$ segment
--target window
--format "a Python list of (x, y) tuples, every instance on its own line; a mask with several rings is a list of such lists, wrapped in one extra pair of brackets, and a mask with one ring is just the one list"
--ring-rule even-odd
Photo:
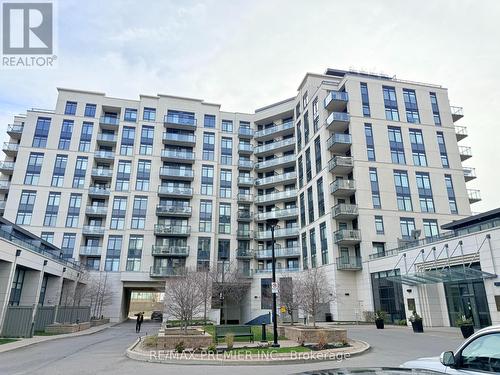
[(423, 223), (424, 231), (425, 238), (433, 238), (439, 236), (439, 232), (437, 220), (433, 219), (423, 219)]
[(272, 292), (271, 287), (272, 283), (272, 279), (266, 278), (262, 278), (261, 281), (261, 309), (272, 309)]
[(143, 236), (139, 235), (131, 235), (129, 239), (128, 251), (127, 258), (126, 267), (126, 271), (135, 272), (139, 272), (141, 267), (141, 261), (143, 245)]
[[(315, 98), (312, 103), (312, 109), (313, 119), (316, 119), (319, 115), (318, 98), (319, 97), (315, 97)], [(315, 132), (319, 129), (315, 128), (314, 130)]]
[(309, 232), (310, 247), (311, 259), (311, 267), (314, 268), (317, 266), (316, 259), (316, 245), (315, 230), (313, 227)]
[(124, 114), (124, 121), (132, 122), (136, 122), (137, 120), (137, 111), (136, 109), (126, 108)]
[(32, 152), (30, 154), (26, 171), (24, 182), (24, 184), (29, 185), (38, 185), (40, 175), (43, 162), (44, 154), (42, 153), (36, 153)]
[(212, 220), (213, 206), (212, 201), (208, 200), (201, 200), (200, 203), (199, 231), (202, 232), (211, 232), (212, 230)]
[(370, 117), (371, 115), (370, 109), (369, 98), (367, 83), (361, 82), (360, 83), (361, 94), (362, 104), (362, 108), (363, 116), (366, 117)]
[(65, 106), (65, 110), (64, 114), (67, 115), (75, 115), (76, 113), (77, 107), (77, 103), (72, 101), (67, 101)]
[(10, 293), (9, 300), (9, 306), (17, 306), (20, 304), (25, 275), (26, 269), (16, 267)]
[(125, 217), (126, 216), (127, 198), (125, 197), (114, 197), (113, 203), (111, 220), (110, 225), (110, 229), (120, 230), (124, 229)]
[(399, 117), (397, 101), (396, 95), (394, 87), (383, 86), (383, 93), (385, 109), (386, 119), (394, 121), (399, 121)]
[(307, 106), (309, 101), (308, 96), (308, 92), (306, 91), (304, 95), (303, 93), (303, 108), (305, 109)]
[(415, 229), (415, 223), (413, 218), (400, 218), (400, 226), (402, 237), (405, 240), (411, 240), (413, 235), (412, 233)]
[(115, 272), (119, 271), (119, 266), (121, 249), (122, 245), (122, 236), (109, 236), (108, 241), (105, 264), (105, 271), (110, 271)]
[(227, 203), (220, 203), (219, 208), (219, 233), (222, 234), (230, 234), (231, 232), (231, 204)]
[(366, 147), (367, 151), (367, 155), (368, 161), (374, 161), (376, 160), (374, 143), (373, 133), (371, 124), (365, 123), (364, 125), (365, 131)]
[(232, 133), (233, 131), (233, 122), (229, 120), (222, 120), (222, 125), (221, 129), (223, 132), (227, 132)]
[(64, 176), (68, 158), (67, 155), (56, 155), (56, 158), (54, 166), (53, 175), (52, 177), (51, 186), (58, 187), (62, 187), (64, 183)]
[(201, 237), (198, 238), (197, 261), (197, 271), (201, 272), (209, 270), (210, 266), (210, 255), (211, 237)]
[(116, 183), (115, 190), (120, 191), (128, 191), (129, 189), (131, 169), (131, 163), (130, 161), (120, 160), (118, 164), (117, 174), (116, 179)]
[(82, 194), (76, 193), (71, 193), (68, 206), (68, 210), (66, 220), (65, 226), (74, 228), (78, 227), (79, 223), (79, 219), (82, 199)]
[(459, 367), (457, 372), (472, 373), (476, 373), (476, 371), (480, 373), (500, 373), (500, 357), (498, 349), (500, 346), (500, 333), (490, 333), (478, 337), (468, 344), (461, 352)]
[(208, 160), (213, 161), (214, 159), (215, 139), (215, 135), (214, 133), (210, 133), (204, 132), (203, 135), (203, 160)]
[(299, 188), (302, 188), (303, 184), (304, 175), (303, 174), (303, 159), (301, 154), (298, 159), (298, 180)]
[(214, 167), (209, 165), (203, 165), (202, 168), (201, 192), (202, 195), (213, 195), (213, 185), (214, 171)]
[(312, 186), (307, 189), (308, 209), (309, 216), (308, 218), (310, 223), (314, 222), (314, 209), (313, 198), (314, 200)]
[(79, 189), (84, 188), (86, 172), (88, 164), (88, 158), (86, 157), (78, 156), (76, 160), (73, 182), (72, 186), (73, 188), (77, 188)]
[(232, 173), (231, 170), (226, 170), (222, 169), (220, 173), (220, 197), (223, 198), (231, 198)]
[(430, 92), (430, 98), (433, 115), (435, 125), (437, 126), (441, 126), (441, 122), (439, 108), (436, 93), (432, 92)]
[(69, 150), (71, 141), (72, 134), (74, 123), (72, 120), (63, 120), (60, 135), (58, 147), (58, 149), (63, 150)]
[(394, 170), (394, 178), (397, 200), (398, 210), (403, 211), (411, 211), (414, 209), (412, 208), (411, 195), (407, 172), (399, 170)]
[(383, 217), (381, 216), (375, 216), (375, 224), (376, 234), (381, 235), (385, 234), (384, 233), (384, 228)]
[(445, 183), (447, 191), (448, 199), (449, 203), (450, 211), (453, 214), (458, 214), (458, 210), (454, 191), (453, 183), (451, 175), (445, 174)]
[(401, 164), (406, 164), (405, 157), (403, 139), (402, 141), (401, 129), (398, 127), (393, 127), (389, 126), (388, 129), (389, 141), (391, 153), (391, 157), (392, 163)]
[(85, 107), (84, 116), (87, 117), (95, 117), (96, 113), (96, 106), (95, 104), (91, 104), (87, 103)]
[(383, 242), (372, 242), (373, 252), (375, 254), (379, 255), (380, 257), (385, 256), (385, 243)]
[(319, 227), (320, 235), (320, 241), (322, 260), (322, 265), (324, 265), (328, 264), (329, 260), (328, 259), (328, 249), (327, 240), (326, 223), (324, 222), (322, 223), (321, 223)]
[(310, 132), (309, 126), (309, 122), (308, 111), (305, 111), (303, 116), (304, 136), (304, 144), (307, 144), (309, 140), (309, 130)]
[(216, 117), (215, 115), (211, 115), (205, 114), (204, 117), (204, 127), (209, 128), (215, 128), (216, 124)]
[(318, 216), (320, 217), (324, 215), (325, 213), (325, 205), (324, 196), (323, 183), (323, 179), (321, 176), (317, 181), (317, 192), (318, 198), (317, 196), (318, 202)]
[(140, 148), (139, 153), (141, 155), (152, 155), (153, 148), (154, 134), (154, 127), (150, 126), (143, 126), (141, 130)]
[(56, 226), (57, 217), (60, 204), (61, 193), (57, 192), (49, 192), (43, 225), (45, 226), (52, 227)]
[(132, 215), (131, 228), (134, 229), (145, 229), (145, 223), (147, 212), (148, 198), (143, 196), (135, 196), (134, 198)]
[(316, 169), (316, 173), (320, 173), (320, 172), (322, 168), (321, 146), (320, 141), (320, 136), (319, 136), (315, 139), (314, 144), (315, 151)]
[(54, 243), (54, 232), (42, 232), (40, 238), (41, 236), (41, 239), (52, 244)]
[(122, 137), (120, 149), (120, 154), (123, 155), (128, 156), (132, 156), (133, 154), (133, 149), (135, 134), (135, 128), (131, 127), (124, 127), (122, 131)]
[(61, 248), (62, 252), (62, 256), (64, 259), (68, 259), (73, 257), (73, 254), (75, 246), (76, 238), (76, 234), (74, 233), (64, 233), (63, 236)]
[(378, 209), (382, 208), (381, 207), (381, 203), (379, 187), (378, 180), (378, 176), (376, 168), (369, 168), (370, 181), (371, 185), (372, 197), (373, 208)]
[(305, 232), (301, 234), (302, 255), (303, 264), (303, 268), (304, 270), (308, 269), (308, 252), (307, 245), (306, 232)]
[(50, 128), (51, 120), (50, 118), (39, 118), (38, 117), (37, 122), (35, 129), (34, 136), (32, 144), (32, 147), (43, 148), (45, 148), (47, 143), (48, 136)]
[(413, 163), (418, 166), (427, 166), (427, 163), (424, 143), (422, 133), (422, 131), (418, 129), (410, 129), (409, 132), (410, 140), (412, 151)]
[(156, 121), (156, 110), (155, 108), (145, 107), (143, 110), (143, 120), (146, 121)]
[(417, 102), (416, 95), (414, 90), (407, 89), (403, 89), (403, 94), (405, 105), (407, 122), (419, 124), (420, 121)]
[(221, 141), (221, 164), (226, 165), (231, 165), (232, 163), (232, 138), (227, 138), (223, 137)]
[(429, 173), (420, 172), (416, 172), (416, 178), (420, 204), (421, 210), (423, 212), (435, 212), (434, 204), (433, 200), (433, 196), (429, 174)]
[(138, 163), (136, 181), (136, 190), (143, 191), (149, 191), (150, 187), (151, 160), (139, 160)]
[(312, 177), (311, 155), (310, 149), (309, 147), (305, 152), (306, 168), (306, 179), (309, 183)]
[(437, 132), (437, 137), (440, 154), (441, 161), (444, 168), (449, 168), (449, 163), (448, 159), (446, 146), (443, 133), (441, 132)]
[(226, 261), (230, 259), (230, 240), (222, 239), (221, 238), (218, 242), (218, 260), (221, 261), (225, 260)]
[(306, 217), (304, 193), (301, 193), (300, 196), (300, 219), (301, 227), (304, 227), (306, 224)]
[(296, 104), (295, 113), (295, 117), (297, 118), (299, 117), (301, 112), (300, 101)]
[(296, 126), (297, 147), (297, 154), (302, 148), (302, 135), (301, 126), (301, 122), (299, 121)]
[(84, 152), (90, 152), (91, 143), (93, 130), (93, 123), (89, 122), (83, 122), (80, 136), (79, 151)]

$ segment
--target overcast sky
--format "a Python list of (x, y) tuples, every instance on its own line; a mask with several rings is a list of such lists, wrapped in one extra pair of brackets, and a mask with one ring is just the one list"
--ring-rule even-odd
[(405, 1), (399, 0), (255, 1), (188, 1), (65, 0), (57, 2), (57, 44), (58, 68), (51, 70), (0, 70), (0, 134), (4, 133), (14, 114), (21, 113), (27, 108), (54, 108), (57, 86), (104, 92), (111, 96), (138, 99), (139, 94), (171, 94), (193, 97), (222, 104), (222, 110), (252, 112), (256, 108), (295, 95), (298, 85), (306, 72), (323, 73), (327, 67), (383, 72), (404, 79), (441, 84), (448, 88), (452, 105), (463, 106), (465, 116), (458, 124), (468, 126), (469, 137), (460, 143), (472, 147), (473, 157), (464, 164), (476, 168), (478, 178), (467, 187), (481, 189), (483, 201), (472, 206), (474, 212), (500, 207), (499, 178), (497, 174), (500, 164), (500, 116), (494, 111), (500, 109), (500, 1), (466, 0)]

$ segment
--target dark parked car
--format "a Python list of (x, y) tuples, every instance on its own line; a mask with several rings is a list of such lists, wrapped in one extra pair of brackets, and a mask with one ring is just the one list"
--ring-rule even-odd
[(151, 315), (151, 321), (163, 322), (163, 312), (161, 311), (153, 311)]

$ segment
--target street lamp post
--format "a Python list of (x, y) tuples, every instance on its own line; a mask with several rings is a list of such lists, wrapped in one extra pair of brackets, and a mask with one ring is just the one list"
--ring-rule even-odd
[[(272, 243), (272, 282), (274, 287), (276, 284), (276, 266), (275, 249), (275, 245), (274, 230), (277, 225), (278, 221), (277, 219), (269, 219), (265, 221), (271, 227)], [(277, 317), (277, 304), (276, 297), (277, 291), (272, 289), (272, 308), (273, 330), (273, 335), (274, 341), (271, 347), (280, 347), (278, 340)]]

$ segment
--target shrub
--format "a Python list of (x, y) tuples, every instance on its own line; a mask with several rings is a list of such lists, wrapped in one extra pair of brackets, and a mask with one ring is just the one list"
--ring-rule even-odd
[(328, 344), (327, 337), (327, 336), (324, 332), (320, 332), (318, 335), (317, 349), (322, 350), (326, 348)]
[(461, 315), (456, 321), (456, 325), (459, 327), (464, 326), (473, 325), (473, 321), (472, 318), (468, 318), (464, 315)]
[(375, 314), (375, 320), (381, 320), (385, 321), (387, 317), (387, 313), (386, 312), (382, 310), (378, 310)]
[(407, 322), (406, 319), (402, 319), (398, 321), (398, 325), (403, 326), (407, 326)]
[(182, 353), (184, 351), (185, 347), (184, 343), (185, 342), (181, 341), (179, 342), (175, 345), (175, 349), (177, 353)]
[(210, 354), (212, 354), (216, 353), (217, 349), (215, 344), (212, 344), (207, 347), (207, 352)]
[(363, 311), (363, 313), (364, 321), (369, 323), (373, 323), (375, 320), (375, 312), (371, 311)]
[(409, 319), (411, 323), (415, 322), (422, 321), (422, 319), (418, 314), (416, 311), (417, 310), (414, 310), (411, 317)]
[(151, 336), (147, 336), (144, 340), (144, 345), (147, 347), (156, 347), (158, 342), (158, 337), (157, 335), (153, 335)]
[(225, 341), (228, 350), (232, 349), (234, 344), (234, 333), (233, 333), (230, 332), (225, 335)]

